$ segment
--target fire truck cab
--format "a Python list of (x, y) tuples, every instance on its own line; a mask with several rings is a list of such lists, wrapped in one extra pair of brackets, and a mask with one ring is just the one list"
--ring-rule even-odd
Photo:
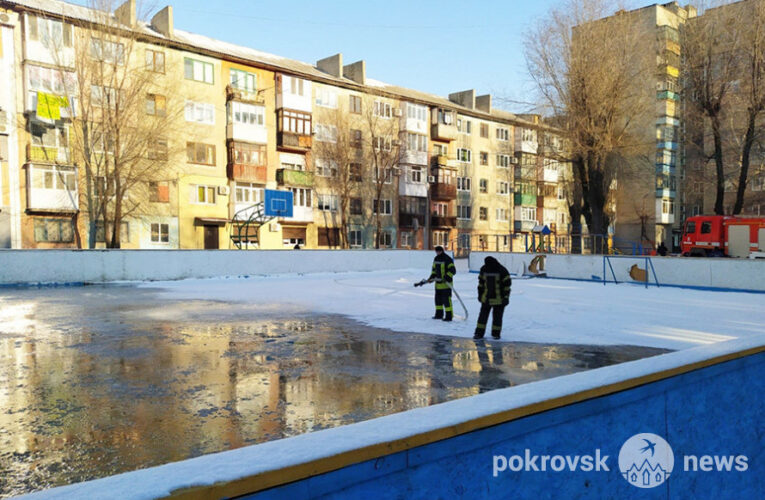
[(707, 216), (695, 216), (688, 218), (684, 227), (681, 243), (682, 255), (687, 256), (711, 257), (716, 256), (749, 257), (751, 253), (765, 250), (765, 217), (745, 217), (711, 215)]

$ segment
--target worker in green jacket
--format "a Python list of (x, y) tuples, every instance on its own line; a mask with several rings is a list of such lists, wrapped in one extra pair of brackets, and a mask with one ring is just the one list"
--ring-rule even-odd
[(452, 295), (452, 288), (453, 278), (456, 273), (456, 268), (452, 259), (444, 250), (443, 246), (435, 246), (436, 257), (433, 259), (432, 271), (428, 281), (435, 281), (435, 300), (436, 312), (432, 319), (441, 319), (444, 321), (452, 321), (453, 316)]
[(494, 257), (488, 256), (480, 270), (478, 284), (478, 297), (481, 307), (473, 339), (483, 339), (489, 314), (492, 313), (492, 335), (493, 339), (499, 339), (501, 334), (503, 313), (505, 308), (508, 304), (511, 291), (511, 278), (507, 269), (498, 262)]

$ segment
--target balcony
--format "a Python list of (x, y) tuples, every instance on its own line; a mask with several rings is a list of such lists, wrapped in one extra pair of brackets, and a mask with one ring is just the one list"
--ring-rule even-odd
[(412, 214), (400, 213), (399, 218), (399, 227), (414, 227), (416, 221), (418, 227), (425, 227), (425, 216), (421, 214)]
[(54, 164), (69, 163), (69, 152), (68, 148), (38, 146), (30, 144), (27, 144), (26, 153), (26, 158), (27, 162), (34, 163)]
[(455, 124), (447, 124), (438, 122), (432, 125), (431, 128), (431, 140), (449, 141), (456, 140), (458, 136), (458, 132)]
[(662, 150), (675, 151), (679, 150), (678, 149), (679, 144), (676, 142), (657, 142), (657, 149)]
[(34, 212), (75, 213), (78, 209), (77, 171), (75, 167), (55, 165), (32, 165), (27, 166), (27, 211)]
[(662, 100), (666, 100), (679, 101), (680, 99), (680, 94), (668, 90), (664, 90), (662, 91), (657, 91), (657, 99)]
[(514, 223), (514, 231), (519, 232), (531, 232), (536, 225), (536, 221), (524, 220), (515, 220)]
[(676, 175), (676, 169), (674, 166), (667, 164), (656, 164), (655, 169), (655, 173), (658, 175)]
[(304, 223), (308, 223), (313, 222), (313, 210), (311, 207), (297, 206), (293, 206), (293, 216), (288, 218), (286, 217), (279, 218), (280, 221), (289, 222), (296, 223), (294, 222)]
[(432, 158), (432, 166), (436, 167), (445, 168), (450, 168), (454, 169), (458, 168), (459, 164), (457, 160), (446, 155), (434, 155)]
[(543, 168), (538, 170), (537, 180), (542, 182), (551, 183), (557, 183), (559, 174), (557, 169)]
[(663, 75), (669, 75), (674, 78), (678, 78), (680, 73), (678, 68), (670, 64), (663, 64), (659, 66), (659, 73)]
[(536, 195), (517, 192), (514, 195), (514, 205), (519, 206), (537, 206), (537, 197)]
[(312, 135), (304, 135), (288, 132), (278, 132), (277, 137), (277, 146), (281, 149), (301, 152), (305, 152), (311, 149), (312, 145)]
[(227, 169), (228, 178), (235, 181), (239, 181), (259, 183), (267, 183), (267, 165), (258, 165), (236, 164), (229, 163)]
[(313, 174), (310, 172), (282, 168), (276, 170), (276, 180), (279, 185), (283, 185), (299, 187), (313, 187)]
[(242, 141), (253, 143), (264, 144), (268, 143), (268, 131), (266, 127), (239, 123), (230, 123), (227, 124), (227, 139), (231, 140)]
[(226, 97), (227, 101), (234, 100), (247, 103), (261, 105), (265, 105), (265, 98), (259, 91), (251, 92), (234, 87), (230, 84), (226, 86)]
[(667, 188), (656, 188), (656, 198), (664, 198), (675, 199), (676, 197), (676, 190)]
[(415, 165), (421, 165), (426, 166), (428, 163), (428, 153), (423, 151), (406, 150), (402, 150), (401, 153), (400, 163)]
[(456, 227), (456, 216), (442, 216), (433, 214), (431, 218), (431, 223), (432, 227), (436, 228), (447, 227)]
[[(413, 197), (426, 198), (428, 191), (428, 185), (424, 182), (412, 182), (408, 176), (404, 178), (403, 175), (399, 182), (399, 196), (409, 196)], [(426, 174), (423, 171), (423, 176)]]
[(431, 186), (431, 199), (436, 200), (452, 200), (456, 199), (456, 185), (449, 184), (443, 183), (433, 183)]

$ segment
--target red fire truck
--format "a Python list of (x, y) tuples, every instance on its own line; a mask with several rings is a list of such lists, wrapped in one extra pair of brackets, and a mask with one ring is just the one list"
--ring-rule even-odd
[(686, 219), (681, 242), (681, 248), (683, 256), (696, 256), (707, 257), (715, 256), (748, 257), (754, 252), (760, 252), (765, 251), (765, 217), (752, 217), (709, 215), (707, 216), (694, 216)]

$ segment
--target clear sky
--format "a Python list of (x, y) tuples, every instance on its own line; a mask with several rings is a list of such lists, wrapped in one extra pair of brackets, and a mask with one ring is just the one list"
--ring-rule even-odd
[[(533, 85), (529, 79), (523, 54), (523, 36), (525, 31), (561, 0), (385, 0), (333, 0), (320, 2), (305, 0), (138, 0), (139, 9), (154, 6), (154, 12), (168, 3), (174, 7), (175, 28), (204, 35), (313, 64), (320, 59), (341, 52), (346, 64), (362, 59), (366, 61), (367, 77), (393, 84), (445, 96), (452, 92), (475, 88), (478, 93), (492, 93), (496, 106), (517, 112), (529, 111), (522, 103), (533, 100)], [(636, 0), (632, 4), (644, 6), (655, 2)], [(88, 0), (68, 0), (74, 3), (88, 5)]]

